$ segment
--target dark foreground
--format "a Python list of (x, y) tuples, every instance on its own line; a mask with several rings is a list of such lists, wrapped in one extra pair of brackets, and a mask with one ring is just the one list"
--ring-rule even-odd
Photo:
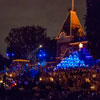
[(0, 100), (100, 100), (100, 92), (97, 93), (93, 91), (85, 90), (72, 91), (70, 90), (72, 89), (68, 88), (65, 89), (60, 86), (61, 85), (56, 85), (52, 83), (44, 84), (46, 83), (39, 83), (37, 87), (36, 83), (33, 87), (33, 83), (31, 83), (29, 84), (24, 86), (24, 89), (22, 86), (18, 86), (18, 85), (10, 89), (11, 88), (7, 89), (4, 89), (2, 86), (0, 89)]
[(0, 100), (100, 100), (100, 70), (98, 69), (91, 69), (80, 68), (76, 69), (72, 69), (60, 70), (53, 72), (48, 72), (50, 73), (45, 72), (41, 72), (34, 80), (24, 76), (20, 81), (18, 77), (16, 83), (17, 84), (11, 85), (7, 86), (9, 87), (4, 87), (6, 83), (7, 85), (9, 81), (5, 80), (0, 86)]

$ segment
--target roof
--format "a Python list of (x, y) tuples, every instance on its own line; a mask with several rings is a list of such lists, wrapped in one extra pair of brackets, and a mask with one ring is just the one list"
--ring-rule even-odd
[[(62, 27), (58, 36), (57, 37), (57, 38), (61, 38), (61, 36), (62, 36), (65, 35), (63, 36), (68, 36), (81, 37), (85, 36), (85, 33), (83, 29), (77, 16), (76, 11), (70, 10), (68, 13), (67, 18), (64, 23)], [(62, 35), (62, 34), (63, 34), (64, 35)]]

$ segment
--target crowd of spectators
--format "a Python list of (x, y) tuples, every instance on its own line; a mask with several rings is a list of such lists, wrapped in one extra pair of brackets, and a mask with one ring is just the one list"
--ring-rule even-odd
[[(51, 72), (41, 72), (40, 76), (39, 76), (38, 80), (34, 79), (35, 80), (31, 80), (26, 78), (22, 82), (20, 79), (14, 87), (4, 88), (4, 87), (1, 83), (0, 94), (0, 100), (100, 100), (100, 94), (99, 83), (100, 79), (99, 74), (100, 76), (99, 69), (85, 68), (77, 68), (73, 69), (65, 69), (67, 70), (61, 69)], [(51, 81), (48, 80), (44, 81), (40, 80), (41, 77), (43, 80), (43, 77), (48, 77), (48, 78), (52, 77), (54, 79)], [(93, 88), (92, 84), (96, 86)]]

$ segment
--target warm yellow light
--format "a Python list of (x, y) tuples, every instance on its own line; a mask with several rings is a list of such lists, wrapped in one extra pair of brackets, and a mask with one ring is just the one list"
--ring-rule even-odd
[(86, 82), (90, 83), (90, 79), (88, 78), (86, 78)]
[(42, 81), (42, 78), (40, 76), (39, 80)]
[(6, 83), (6, 87), (10, 87), (7, 85)]
[(8, 75), (11, 77), (14, 75), (10, 74)]
[(41, 45), (38, 47), (42, 48), (44, 46)]
[(5, 74), (8, 75), (7, 71)]
[(3, 83), (3, 80), (0, 80), (0, 83)]
[(29, 60), (20, 59), (17, 59), (13, 60), (13, 62), (29, 62)]
[(79, 45), (79, 48), (83, 48), (83, 44), (81, 42)]
[[(68, 43), (71, 45), (79, 45), (80, 44), (80, 42), (77, 42), (73, 43)], [(83, 41), (81, 42), (83, 44), (87, 44), (89, 42), (87, 41)]]
[(90, 87), (92, 89), (90, 90), (95, 90), (95, 85), (94, 85)]
[(52, 77), (48, 78), (51, 79), (49, 80), (53, 82), (54, 80)]
[(5, 83), (2, 84), (5, 85)]
[(91, 76), (94, 78), (96, 78), (96, 74), (95, 74)]

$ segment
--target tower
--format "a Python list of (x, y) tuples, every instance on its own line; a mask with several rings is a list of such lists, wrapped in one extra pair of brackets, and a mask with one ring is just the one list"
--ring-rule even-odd
[[(76, 40), (78, 40), (80, 38), (85, 38), (85, 33), (83, 29), (77, 16), (77, 14), (75, 10), (74, 9), (74, 0), (72, 0), (72, 9), (68, 11), (67, 19), (65, 21), (57, 37), (56, 36), (57, 42), (57, 59), (62, 58), (63, 58), (66, 52), (68, 52), (67, 54), (78, 48), (78, 46), (80, 42), (76, 42)], [(86, 44), (87, 42), (88, 41), (83, 42), (85, 41), (81, 42)]]

